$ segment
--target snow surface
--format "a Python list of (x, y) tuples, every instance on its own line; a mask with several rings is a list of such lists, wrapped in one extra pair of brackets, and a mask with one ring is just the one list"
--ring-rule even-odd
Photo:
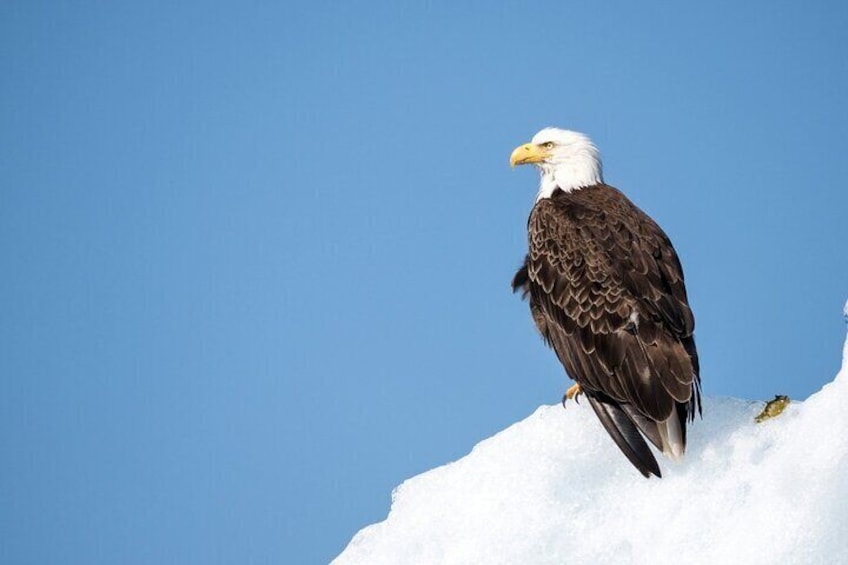
[(333, 564), (568, 564), (572, 563), (729, 564), (733, 563), (848, 564), (848, 344), (846, 340), (842, 368), (834, 380), (804, 402), (792, 402), (780, 416), (757, 425), (753, 420), (764, 404), (727, 398), (705, 398), (704, 417), (691, 428), (687, 454), (679, 465), (660, 458), (664, 478), (645, 480), (622, 456), (597, 421), (589, 405), (542, 406), (529, 417), (475, 446), (468, 456), (410, 479), (395, 490), (388, 519), (360, 530)]

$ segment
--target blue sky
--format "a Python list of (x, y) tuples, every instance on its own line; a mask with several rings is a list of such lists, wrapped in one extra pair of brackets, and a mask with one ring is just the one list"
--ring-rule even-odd
[(532, 169), (509, 170), (508, 153), (545, 125), (586, 131), (602, 149), (606, 181), (622, 189), (666, 229), (682, 257), (694, 312), (705, 394), (763, 398), (780, 393), (804, 399), (836, 374), (843, 333), (840, 310), (848, 294), (845, 133), (848, 129), (848, 9), (844, 3), (483, 3), (378, 3), (356, 7), (321, 3), (25, 3), (0, 6), (0, 317), (0, 474), (0, 562), (18, 563), (321, 563), (335, 556), (359, 528), (386, 516), (392, 488), (410, 476), (462, 456), (478, 441), (560, 398), (569, 381), (535, 334), (525, 306), (508, 289), (525, 248), (525, 224), (538, 180)]

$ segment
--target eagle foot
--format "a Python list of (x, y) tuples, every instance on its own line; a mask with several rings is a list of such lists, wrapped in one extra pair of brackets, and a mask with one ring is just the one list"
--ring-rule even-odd
[(562, 404), (565, 409), (567, 400), (574, 399), (575, 403), (579, 404), (579, 395), (583, 394), (583, 392), (580, 384), (576, 383), (569, 388), (565, 393), (562, 398)]

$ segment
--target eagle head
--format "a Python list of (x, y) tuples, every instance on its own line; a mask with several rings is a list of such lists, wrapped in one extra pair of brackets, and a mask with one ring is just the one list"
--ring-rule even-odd
[(530, 142), (517, 147), (512, 153), (510, 159), (511, 166), (534, 164), (539, 168), (541, 175), (539, 198), (549, 197), (556, 188), (569, 191), (602, 183), (602, 165), (597, 147), (586, 135), (578, 132), (549, 127), (536, 133)]

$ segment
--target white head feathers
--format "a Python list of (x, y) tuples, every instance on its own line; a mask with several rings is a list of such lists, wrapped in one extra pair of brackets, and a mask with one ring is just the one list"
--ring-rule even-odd
[(583, 187), (603, 183), (602, 165), (598, 149), (586, 135), (572, 131), (549, 127), (541, 130), (533, 137), (531, 143), (545, 148), (546, 152), (545, 158), (536, 164), (541, 172), (541, 181), (537, 200), (550, 197), (555, 189), (559, 188), (566, 192)]

